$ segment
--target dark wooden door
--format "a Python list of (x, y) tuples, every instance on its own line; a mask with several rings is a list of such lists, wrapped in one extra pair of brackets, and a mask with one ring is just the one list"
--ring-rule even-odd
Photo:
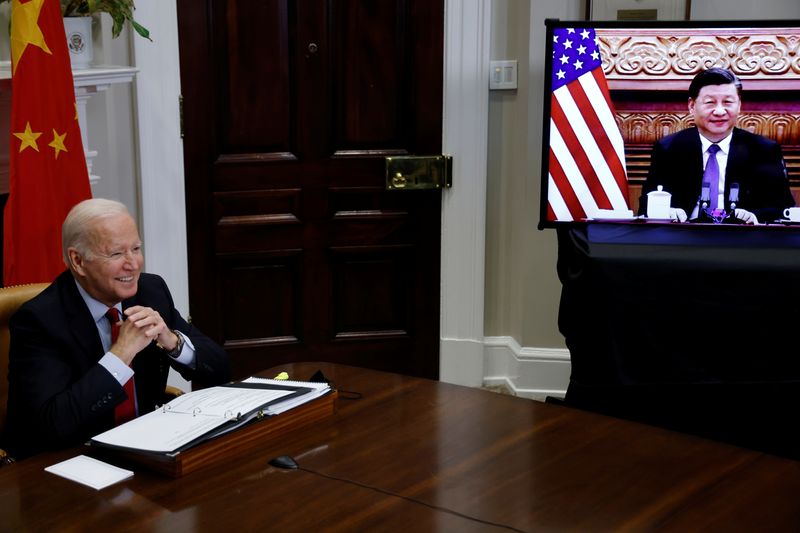
[(237, 377), (283, 362), (323, 360), (438, 378), (440, 234), (440, 193), (436, 191), (385, 192), (384, 156), (408, 154), (433, 154), (441, 152), (443, 0), (178, 0), (183, 108), (191, 317), (200, 328), (226, 346)]

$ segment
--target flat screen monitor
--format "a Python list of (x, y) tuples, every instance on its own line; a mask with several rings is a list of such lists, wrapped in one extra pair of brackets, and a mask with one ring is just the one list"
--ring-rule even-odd
[[(632, 22), (547, 20), (546, 26), (546, 61), (541, 185), (540, 228), (596, 221), (666, 222), (680, 218), (676, 209), (682, 209), (688, 222), (743, 223), (738, 210), (757, 213), (759, 224), (800, 224), (800, 210), (788, 211), (800, 194), (800, 21), (692, 21)], [(732, 73), (742, 86), (735, 91), (738, 104), (717, 93), (706, 99), (716, 81), (692, 99), (689, 92), (693, 79), (712, 68)], [(711, 136), (724, 132), (729, 140), (714, 138), (707, 141), (724, 147), (717, 178), (712, 186), (700, 132)], [(670, 211), (663, 210), (665, 196), (666, 192)], [(648, 200), (653, 211), (647, 218)]]

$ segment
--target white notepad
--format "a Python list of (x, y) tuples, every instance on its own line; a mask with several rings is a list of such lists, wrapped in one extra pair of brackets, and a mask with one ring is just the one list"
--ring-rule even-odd
[(245, 383), (256, 383), (283, 386), (294, 386), (312, 389), (311, 392), (299, 397), (295, 397), (284, 401), (277, 402), (269, 407), (269, 413), (275, 415), (279, 414), (303, 404), (329, 392), (331, 388), (329, 384), (324, 382), (317, 382), (299, 381), (271, 379), (258, 377), (250, 377), (242, 381)]
[(46, 467), (44, 470), (91, 487), (98, 490), (133, 476), (133, 471), (123, 469), (106, 463), (84, 455), (80, 455), (62, 462)]

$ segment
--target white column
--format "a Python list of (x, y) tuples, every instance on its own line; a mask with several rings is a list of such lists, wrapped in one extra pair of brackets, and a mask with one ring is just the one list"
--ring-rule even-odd
[(474, 386), (482, 385), (484, 354), (484, 302), (488, 105), (488, 83), (491, 21), (490, 0), (461, 1), (446, 0), (445, 45), (443, 152), (453, 155), (453, 189), (443, 191), (442, 210), (441, 276), (441, 328), (440, 377), (442, 381)]
[[(145, 245), (146, 259), (145, 270), (162, 275), (169, 286), (177, 309), (185, 316), (190, 315), (189, 300), (183, 153), (179, 119), (180, 71), (176, 0), (138, 0), (136, 7), (136, 20), (151, 31), (153, 43), (137, 35), (133, 36), (134, 53), (133, 62), (139, 70), (136, 81), (136, 91), (140, 178), (140, 228)], [(191, 386), (172, 369), (167, 383), (189, 391)]]
[(146, 254), (146, 270), (164, 277), (172, 293), (176, 306), (183, 315), (189, 314), (188, 279), (183, 154), (183, 144), (180, 135), (179, 115), (180, 71), (176, 0), (138, 0), (136, 6), (136, 20), (151, 31), (152, 42), (133, 34), (134, 62), (139, 71), (135, 85), (136, 91), (140, 176), (140, 226)]

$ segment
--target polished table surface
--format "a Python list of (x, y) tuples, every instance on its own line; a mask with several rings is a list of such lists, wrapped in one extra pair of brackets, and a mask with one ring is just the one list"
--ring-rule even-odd
[[(262, 450), (173, 480), (138, 468), (134, 477), (99, 492), (43, 471), (44, 467), (84, 451), (80, 450), (47, 453), (0, 469), (0, 531), (51, 531), (97, 529), (120, 531), (181, 531), (260, 530), (291, 531), (612, 531), (624, 530), (797, 531), (800, 525), (800, 463), (708, 440), (565, 407), (416, 378), (323, 363), (305, 363), (272, 368), (265, 376), (287, 369), (293, 379), (307, 379), (319, 368), (340, 390), (337, 414), (311, 427), (293, 431), (264, 443)], [(279, 470), (268, 465), (268, 460), (283, 453), (295, 457), (301, 470)], [(345, 399), (357, 392), (361, 399)]]

